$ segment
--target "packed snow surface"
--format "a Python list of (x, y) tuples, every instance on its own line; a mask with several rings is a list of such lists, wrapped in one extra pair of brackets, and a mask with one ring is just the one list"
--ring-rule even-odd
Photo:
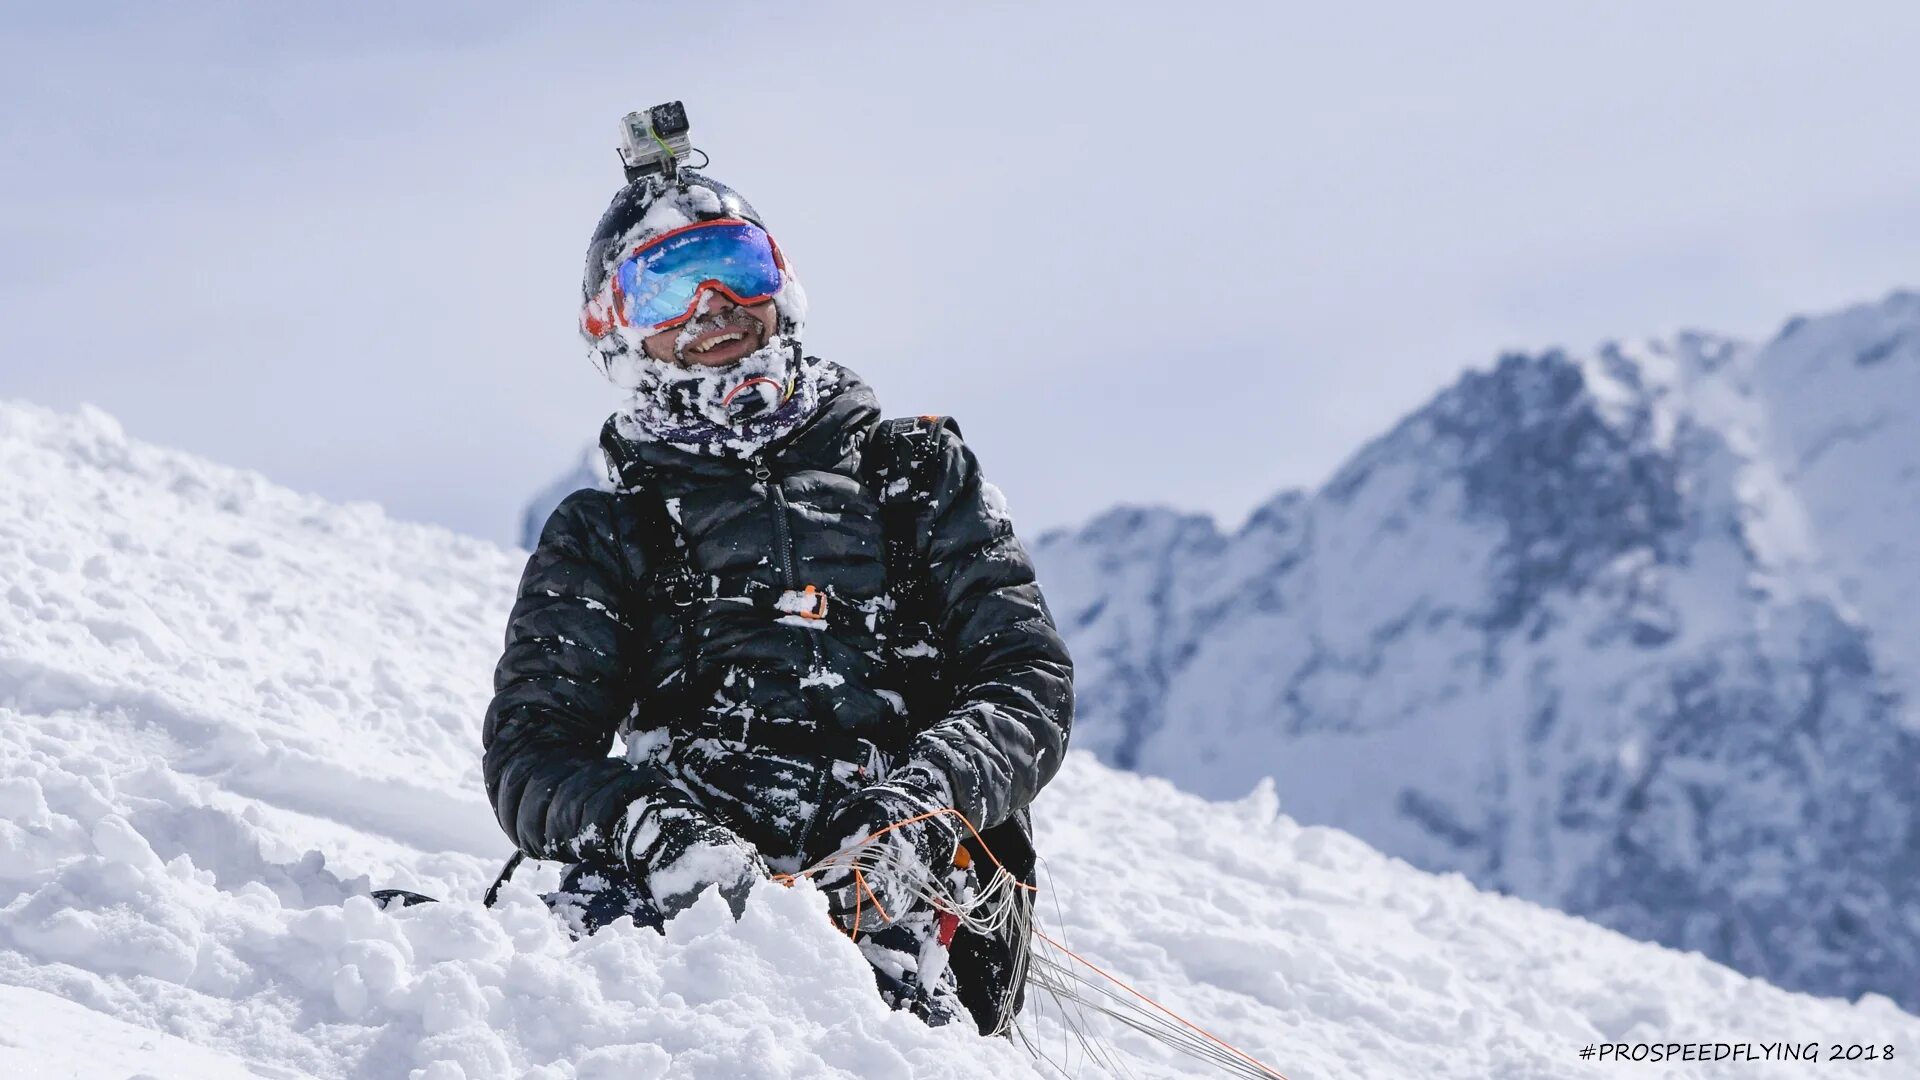
[[(0, 1070), (10, 1076), (297, 1077), (995, 1077), (1060, 1075), (1016, 1044), (931, 1028), (881, 1005), (859, 952), (831, 927), (812, 889), (758, 888), (738, 924), (712, 893), (660, 935), (622, 925), (577, 943), (563, 934), (536, 895), (556, 879), (553, 867), (526, 868), (492, 911), (477, 902), (507, 849), (481, 793), (477, 729), (521, 554), (282, 490), (254, 475), (130, 441), (107, 415), (0, 403)], [(1580, 1076), (1621, 1070), (1577, 1059), (1586, 1043), (1654, 1041), (1873, 1043), (1920, 1055), (1920, 1021), (1871, 996), (1857, 1004), (1793, 995), (1715, 965), (1387, 859), (1346, 834), (1287, 819), (1271, 786), (1216, 804), (1075, 755), (1037, 807), (1050, 887), (1042, 924), (1074, 949), (1297, 1080)], [(1108, 1044), (1141, 1077), (1208, 1074), (1139, 1036), (1109, 1031)], [(1660, 1076), (1803, 1077), (1808, 1064), (1674, 1064), (1631, 1071)], [(1103, 1076), (1048, 1015), (1027, 1016), (1036, 1045), (1070, 1071)], [(452, 902), (382, 913), (364, 896), (370, 885), (411, 888)], [(1821, 1076), (1896, 1076), (1905, 1064), (1819, 1064)]]

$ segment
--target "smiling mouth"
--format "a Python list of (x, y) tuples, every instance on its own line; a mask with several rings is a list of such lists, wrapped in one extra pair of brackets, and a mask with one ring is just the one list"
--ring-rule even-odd
[(703, 338), (688, 348), (687, 352), (694, 355), (701, 355), (717, 348), (748, 339), (748, 333), (743, 330), (727, 330)]

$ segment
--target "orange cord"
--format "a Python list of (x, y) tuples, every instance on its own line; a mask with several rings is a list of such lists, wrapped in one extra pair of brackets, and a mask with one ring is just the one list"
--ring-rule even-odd
[[(1132, 995), (1244, 1061), (1282, 1080), (1288, 1080), (1283, 1074), (1163, 1005), (1036, 928), (1034, 935)], [(862, 846), (895, 829), (944, 814), (950, 814), (959, 818), (997, 869), (1007, 870), (969, 819), (955, 808), (940, 808), (896, 822), (872, 834)], [(866, 897), (872, 897), (875, 906), (889, 924), (893, 921), (871, 891), (858, 867), (852, 867), (856, 883), (855, 930), (849, 933), (850, 938), (856, 938), (861, 910)], [(771, 879), (790, 887), (802, 876), (810, 877), (820, 870), (802, 870), (799, 875), (775, 874)], [(972, 861), (966, 847), (956, 849), (955, 864), (964, 868)], [(1021, 881), (1010, 871), (1006, 871), (1017, 887), (1037, 893), (1037, 887)]]
[(1154, 1000), (1037, 929), (1033, 929), (1035, 935), (1121, 988), (1241, 1059), (1283, 1080), (1288, 1079), (1277, 1070), (1254, 1058)]
[[(861, 843), (863, 847), (889, 832), (920, 821), (943, 815), (952, 815), (959, 818), (980, 844), (981, 848), (998, 869), (1006, 870), (1004, 866), (986, 843), (981, 835), (964, 814), (953, 808), (941, 808), (895, 822), (873, 833)], [(851, 867), (856, 883), (856, 905), (850, 938), (857, 940), (861, 911), (867, 899), (871, 899), (884, 920), (890, 924), (894, 921), (867, 884), (858, 866)], [(798, 874), (776, 874), (771, 876), (771, 880), (789, 888), (803, 877), (812, 877), (831, 867), (801, 870)], [(971, 857), (963, 846), (956, 850), (955, 864), (963, 868), (971, 864)], [(1009, 876), (1017, 887), (1037, 893), (1037, 887), (1022, 882), (1008, 870)]]

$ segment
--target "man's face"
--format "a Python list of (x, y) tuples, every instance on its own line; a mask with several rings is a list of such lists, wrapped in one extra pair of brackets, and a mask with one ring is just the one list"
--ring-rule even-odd
[(720, 367), (734, 362), (763, 347), (778, 327), (776, 306), (771, 299), (749, 306), (741, 306), (717, 290), (705, 289), (698, 296), (696, 314), (681, 326), (661, 331), (644, 339), (643, 348), (648, 356), (660, 362), (691, 366)]

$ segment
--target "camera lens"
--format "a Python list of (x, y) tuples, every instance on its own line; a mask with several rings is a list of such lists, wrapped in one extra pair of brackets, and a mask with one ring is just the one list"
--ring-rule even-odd
[(687, 133), (689, 124), (683, 104), (678, 100), (653, 107), (650, 111), (651, 125), (656, 135), (663, 139)]

